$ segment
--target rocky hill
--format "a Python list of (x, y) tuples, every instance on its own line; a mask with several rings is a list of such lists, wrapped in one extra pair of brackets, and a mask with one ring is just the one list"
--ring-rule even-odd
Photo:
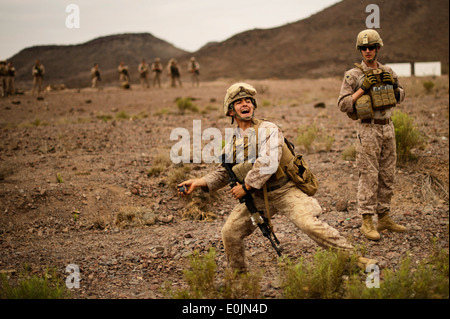
[[(370, 0), (344, 0), (306, 19), (276, 28), (264, 30), (257, 29), (241, 33), (221, 43), (202, 49), (195, 53), (202, 65), (204, 77), (209, 78), (225, 77), (244, 78), (298, 78), (342, 75), (347, 68), (360, 59), (360, 55), (355, 49), (355, 43), (358, 32), (366, 28), (365, 20), (368, 15), (365, 11), (367, 5), (374, 2)], [(380, 32), (385, 45), (380, 55), (380, 61), (386, 63), (429, 61), (441, 61), (443, 73), (448, 73), (449, 55), (449, 2), (445, 0), (422, 1), (418, 0), (399, 0), (393, 1), (381, 0), (376, 2), (380, 9)]]
[[(158, 55), (166, 65), (169, 58), (177, 57), (185, 71), (190, 56), (195, 55), (200, 63), (202, 80), (211, 80), (223, 77), (237, 79), (250, 78), (254, 79), (277, 78), (290, 79), (295, 78), (339, 76), (355, 62), (361, 58), (355, 48), (356, 33), (366, 28), (366, 7), (373, 0), (344, 0), (304, 20), (270, 29), (255, 29), (238, 34), (222, 42), (208, 43), (196, 52), (188, 52), (178, 49), (172, 45), (147, 33), (115, 35), (99, 38), (83, 44), (67, 46), (40, 46), (24, 49), (12, 58), (18, 70), (18, 80), (23, 81), (30, 80), (30, 72), (36, 58), (40, 58), (47, 70), (47, 83), (58, 82), (74, 87), (89, 85), (89, 70), (94, 62), (101, 62), (103, 83), (117, 81), (116, 67), (122, 60), (130, 66), (132, 82), (138, 83), (137, 66), (142, 58), (151, 60)], [(398, 0), (394, 1), (380, 0), (376, 2), (380, 9), (380, 32), (385, 45), (380, 54), (380, 61), (384, 63), (435, 61), (442, 61), (442, 73), (448, 73), (449, 57), (449, 2), (445, 0)]]

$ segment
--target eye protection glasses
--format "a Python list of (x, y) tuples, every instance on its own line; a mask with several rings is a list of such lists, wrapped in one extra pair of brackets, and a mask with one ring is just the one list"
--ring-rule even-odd
[(372, 50), (376, 49), (377, 46), (376, 45), (372, 45), (370, 46), (360, 46), (359, 49), (361, 51), (367, 51), (365, 50), (369, 49), (369, 51), (374, 51)]

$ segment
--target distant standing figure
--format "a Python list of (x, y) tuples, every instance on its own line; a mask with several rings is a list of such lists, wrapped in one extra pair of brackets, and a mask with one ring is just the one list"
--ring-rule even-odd
[(0, 61), (0, 92), (1, 97), (7, 96), (7, 68), (6, 61)]
[(12, 63), (13, 62), (9, 61), (7, 67), (7, 93), (11, 95), (14, 95), (15, 93), (15, 68)]
[(199, 86), (199, 79), (200, 71), (199, 73), (200, 66), (195, 57), (191, 57), (189, 65), (188, 70), (191, 74), (192, 86)]
[(91, 70), (92, 88), (98, 88), (98, 82), (102, 80), (101, 79), (99, 67), (98, 63), (95, 63), (92, 69)]
[(128, 65), (127, 67), (124, 63), (125, 62), (120, 62), (120, 64), (118, 67), (119, 79), (122, 88), (126, 88), (126, 89), (130, 88), (129, 81)]
[(155, 88), (157, 83), (159, 88), (160, 86), (161, 88), (161, 82), (160, 77), (163, 70), (159, 57), (155, 57), (154, 61), (151, 66), (151, 69), (153, 73), (153, 85)]
[(181, 76), (180, 69), (177, 63), (177, 60), (173, 58), (172, 57), (169, 61), (168, 68), (168, 73), (171, 79), (171, 87), (176, 87), (176, 83), (178, 83), (181, 88), (182, 84), (180, 78)]
[(39, 60), (35, 60), (37, 61), (32, 69), (33, 82), (32, 93), (33, 95), (37, 88), (38, 94), (41, 93), (42, 89), (42, 83), (45, 72), (45, 68), (44, 67), (40, 62)]
[(149, 82), (148, 78), (149, 68), (148, 64), (146, 63), (144, 59), (143, 59), (141, 63), (139, 64), (138, 69), (140, 75), (140, 79), (141, 85), (143, 88), (149, 88)]

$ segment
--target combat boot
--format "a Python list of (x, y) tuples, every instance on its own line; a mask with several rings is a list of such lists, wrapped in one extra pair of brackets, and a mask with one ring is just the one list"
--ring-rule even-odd
[(361, 227), (361, 231), (366, 237), (367, 238), (371, 240), (378, 240), (380, 239), (380, 235), (375, 228), (373, 224), (372, 217), (372, 215), (368, 214), (363, 214), (363, 223)]
[(378, 215), (378, 220), (377, 231), (380, 232), (386, 229), (393, 232), (404, 232), (407, 230), (406, 227), (396, 224), (390, 217), (388, 212), (385, 213), (379, 214)]

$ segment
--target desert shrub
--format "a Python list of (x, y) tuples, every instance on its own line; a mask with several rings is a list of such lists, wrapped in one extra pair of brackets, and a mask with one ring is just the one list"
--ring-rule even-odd
[(349, 146), (342, 152), (341, 156), (343, 160), (352, 161), (354, 161), (356, 158), (356, 148), (353, 144)]
[(19, 280), (16, 284), (12, 284), (11, 281), (6, 274), (0, 274), (0, 299), (64, 299), (70, 297), (70, 292), (66, 286), (62, 279), (58, 278), (55, 270), (51, 271), (47, 268), (45, 272), (40, 276), (36, 275), (30, 276), (27, 270), (22, 273)]
[(130, 119), (130, 115), (126, 112), (124, 111), (120, 111), (116, 113), (116, 118), (120, 120), (126, 120)]
[(182, 219), (193, 220), (210, 221), (217, 218), (216, 214), (210, 211), (209, 207), (213, 201), (217, 200), (217, 194), (213, 193), (206, 195), (202, 192), (197, 192), (189, 197), (189, 204), (185, 205), (182, 211)]
[(170, 156), (166, 153), (168, 152), (161, 151), (163, 152), (159, 153), (153, 158), (152, 165), (147, 171), (147, 176), (151, 177), (155, 176), (159, 176), (162, 171), (163, 173), (164, 169), (165, 169), (171, 165), (171, 163)]
[(123, 228), (145, 226), (149, 226), (155, 224), (157, 218), (155, 214), (149, 209), (145, 207), (131, 207), (125, 206), (120, 208), (116, 214), (115, 223), (118, 227)]
[(407, 114), (398, 110), (394, 112), (392, 117), (393, 123), (394, 123), (398, 163), (404, 163), (416, 158), (411, 152), (411, 149), (420, 145), (423, 141), (422, 134), (417, 129), (414, 124), (414, 119)]
[(186, 110), (189, 110), (193, 112), (199, 112), (199, 110), (197, 106), (192, 102), (192, 98), (187, 97), (185, 98), (177, 98), (176, 100), (176, 104), (180, 113), (183, 114), (184, 114)]
[(171, 169), (167, 176), (169, 185), (171, 186), (175, 186), (179, 184), (181, 182), (187, 179), (188, 175), (191, 171), (191, 167), (189, 166), (182, 165)]
[[(296, 144), (302, 146), (307, 152), (311, 152), (312, 150), (319, 151), (330, 151), (331, 148), (335, 140), (334, 137), (327, 135), (314, 124), (308, 126), (303, 126), (298, 129), (298, 135), (296, 139)], [(313, 143), (317, 145), (313, 147)]]
[(100, 114), (96, 116), (96, 118), (103, 121), (104, 122), (108, 122), (108, 121), (113, 119), (114, 118), (110, 115), (106, 114)]
[(247, 298), (254, 299), (259, 297), (260, 293), (259, 283), (261, 280), (261, 276), (255, 273), (239, 274), (235, 272), (227, 271), (223, 280), (218, 279), (217, 275), (215, 259), (216, 253), (214, 248), (210, 248), (209, 252), (203, 256), (196, 250), (190, 257), (190, 269), (183, 271), (184, 277), (189, 287), (185, 289), (174, 290), (170, 287), (170, 283), (165, 283), (164, 288), (164, 292), (169, 298), (180, 299), (240, 299)]
[(422, 83), (424, 88), (425, 88), (425, 90), (427, 94), (431, 93), (431, 90), (434, 88), (435, 84), (433, 81), (429, 80), (430, 81), (425, 81)]
[(316, 126), (312, 125), (313, 126), (303, 126), (298, 129), (298, 135), (296, 141), (297, 144), (302, 146), (308, 151), (312, 148), (312, 144), (316, 138), (317, 137), (318, 129)]
[(311, 262), (307, 262), (302, 257), (296, 265), (288, 258), (283, 259), (280, 264), (281, 272), (281, 285), (284, 298), (291, 299), (302, 299), (317, 298), (324, 299), (341, 298), (345, 295), (346, 285), (346, 280), (351, 276), (356, 276), (359, 271), (355, 255), (349, 256), (346, 252), (318, 249)]
[(400, 268), (396, 271), (389, 269), (384, 270), (384, 280), (380, 282), (379, 288), (368, 288), (360, 282), (353, 281), (349, 286), (347, 298), (389, 299), (449, 299), (449, 292), (448, 251), (442, 250), (415, 264), (411, 261), (410, 257), (405, 257), (401, 262)]

